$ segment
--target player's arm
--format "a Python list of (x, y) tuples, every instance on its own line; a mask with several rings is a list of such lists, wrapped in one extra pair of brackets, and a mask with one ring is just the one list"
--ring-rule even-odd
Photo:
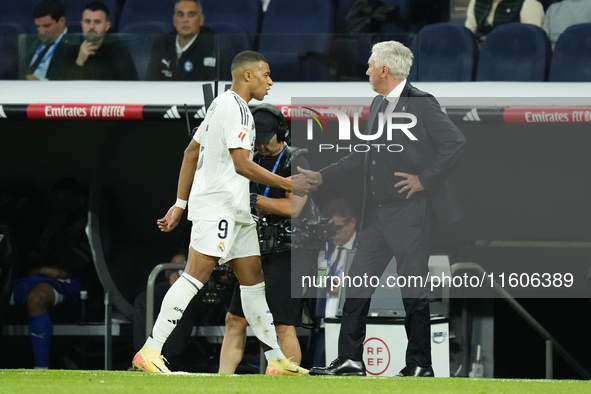
[(245, 177), (250, 180), (260, 184), (266, 185), (283, 189), (287, 191), (291, 191), (291, 182), (289, 179), (281, 177), (267, 170), (250, 160), (250, 151), (242, 148), (237, 148), (235, 149), (230, 149), (230, 153), (233, 161), (236, 173)]
[(185, 150), (178, 181), (177, 192), (177, 203), (170, 208), (164, 218), (157, 220), (157, 224), (160, 230), (164, 232), (172, 231), (178, 224), (186, 207), (186, 203), (188, 199), (198, 162), (200, 149), (200, 145), (195, 139), (191, 139), (191, 142)]
[(195, 174), (199, 157), (200, 149), (200, 144), (193, 138), (185, 151), (181, 167), (177, 189), (177, 198), (188, 200), (189, 194)]
[(300, 214), (307, 200), (308, 196), (298, 197), (289, 192), (286, 192), (286, 198), (270, 198), (259, 195), (258, 199), (256, 203), (256, 207), (272, 214), (285, 217), (297, 218)]
[(293, 181), (288, 178), (284, 178), (272, 173), (250, 160), (250, 151), (242, 148), (229, 149), (234, 165), (236, 173), (245, 177), (250, 180), (261, 184), (283, 189), (296, 195), (304, 196), (316, 188), (307, 182), (302, 178)]

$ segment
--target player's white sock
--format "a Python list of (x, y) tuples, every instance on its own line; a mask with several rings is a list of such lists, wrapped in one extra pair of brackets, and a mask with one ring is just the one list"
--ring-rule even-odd
[(146, 345), (152, 349), (161, 352), (163, 345), (181, 318), (187, 306), (200, 289), (204, 286), (200, 281), (194, 278), (185, 272), (180, 277), (171, 287), (166, 294), (162, 302), (161, 310), (155, 323), (151, 335), (146, 342)]
[(262, 281), (261, 283), (251, 286), (240, 285), (243, 312), (254, 333), (261, 343), (267, 360), (273, 360), (285, 358), (280, 349), (278, 342), (272, 315), (269, 309), (265, 296), (265, 285)]

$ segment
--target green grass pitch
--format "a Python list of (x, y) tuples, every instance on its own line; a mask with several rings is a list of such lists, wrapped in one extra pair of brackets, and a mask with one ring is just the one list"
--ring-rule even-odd
[(233, 393), (248, 394), (277, 393), (286, 394), (290, 393), (299, 394), (317, 393), (326, 394), (336, 393), (341, 394), (349, 393), (360, 394), (366, 393), (415, 394), (423, 393), (452, 394), (501, 394), (505, 393), (518, 394), (540, 393), (557, 394), (578, 394), (591, 393), (591, 381), (561, 380), (474, 379), (456, 378), (398, 378), (376, 377), (289, 377), (276, 376), (250, 375), (183, 374), (160, 375), (137, 372), (111, 371), (21, 370), (0, 370), (0, 394), (7, 394), (93, 394), (97, 393), (132, 394)]

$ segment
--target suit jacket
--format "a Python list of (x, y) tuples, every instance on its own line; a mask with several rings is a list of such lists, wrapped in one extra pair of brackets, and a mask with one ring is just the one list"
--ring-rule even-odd
[[(406, 162), (413, 168), (425, 190), (426, 196), (437, 218), (443, 222), (449, 223), (460, 219), (462, 215), (460, 207), (454, 196), (451, 185), (447, 178), (457, 162), (458, 157), (466, 142), (464, 135), (460, 131), (441, 109), (436, 99), (430, 94), (417, 89), (407, 82), (402, 92), (394, 112), (405, 112), (414, 114), (417, 118), (417, 124), (410, 131), (414, 134), (418, 141), (410, 141), (400, 133), (393, 133), (394, 143), (403, 142), (402, 138), (406, 139), (403, 144), (404, 150), (399, 153)], [(328, 183), (344, 176), (359, 167), (364, 165), (364, 187), (363, 204), (364, 210), (367, 199), (367, 179), (369, 171), (369, 153), (361, 153), (353, 152), (338, 161), (320, 170), (324, 182)], [(367, 123), (368, 128), (372, 127), (378, 114), (382, 96), (376, 96), (371, 105)], [(383, 154), (398, 154), (396, 153), (379, 153)]]
[[(66, 73), (66, 60), (68, 45), (72, 39), (69, 34), (65, 34), (57, 45), (51, 58), (46, 75), (48, 80), (63, 80)], [(29, 67), (32, 59), (35, 54), (37, 49), (41, 43), (37, 35), (29, 35), (25, 40), (25, 54), (24, 58), (21, 58), (22, 62), (20, 68), (20, 78), (23, 79), (29, 74)]]

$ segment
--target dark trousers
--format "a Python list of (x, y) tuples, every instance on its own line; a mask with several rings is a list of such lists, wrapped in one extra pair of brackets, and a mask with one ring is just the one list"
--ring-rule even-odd
[[(360, 232), (357, 250), (348, 274), (350, 278), (368, 276), (381, 277), (392, 257), (396, 258), (398, 276), (408, 278), (412, 276), (419, 276), (425, 279), (428, 273), (428, 261), (430, 254), (430, 215), (428, 203), (424, 198), (387, 207), (375, 207), (366, 216), (367, 224)], [(419, 286), (410, 286), (400, 287), (406, 314), (405, 327), (408, 339), (408, 345), (406, 353), (406, 363), (427, 366), (431, 366), (430, 321), (429, 305), (427, 289)], [(372, 286), (347, 288), (338, 346), (339, 356), (361, 361), (363, 357), (363, 345), (366, 334), (366, 324), (371, 298), (375, 290)]]

